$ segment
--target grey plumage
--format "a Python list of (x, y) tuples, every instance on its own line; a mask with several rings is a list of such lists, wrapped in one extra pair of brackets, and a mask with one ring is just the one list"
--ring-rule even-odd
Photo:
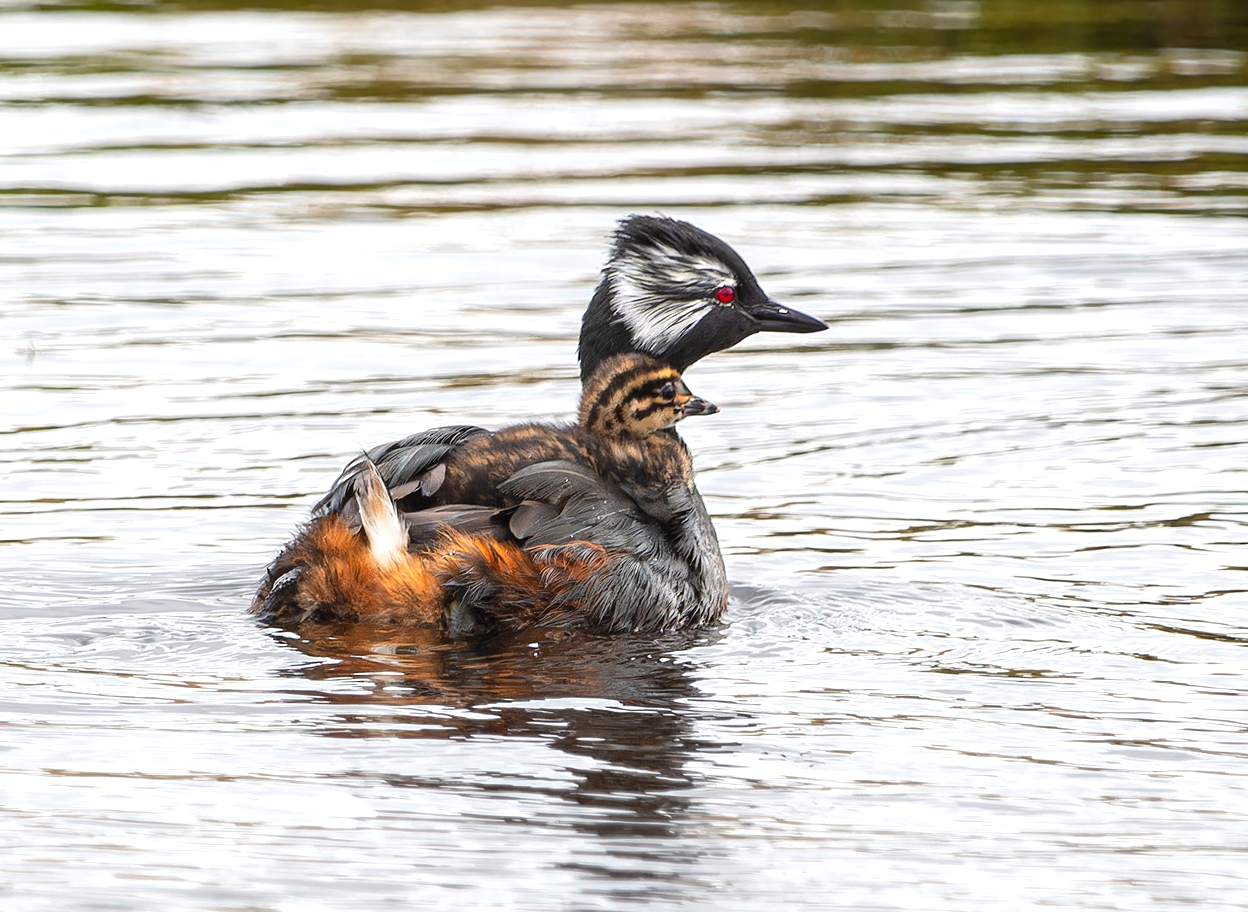
[(490, 432), (480, 427), (462, 425), (438, 427), (372, 448), (348, 463), (328, 491), (312, 508), (312, 518), (337, 513), (353, 528), (359, 528), (359, 508), (355, 498), (355, 480), (369, 462), (374, 465), (394, 500), (398, 501), (419, 489), (426, 495), (432, 494), (440, 480), (437, 474), (445, 472), (443, 461), (450, 453), (466, 442)]
[[(715, 532), (705, 506), (690, 477), (669, 486), (663, 498), (673, 521), (661, 524), (620, 487), (583, 466), (564, 461), (550, 461), (523, 468), (500, 486), (509, 496), (522, 500), (518, 506), (494, 514), (508, 518), (508, 531), (543, 562), (560, 549), (598, 547), (611, 556), (589, 577), (558, 592), (536, 620), (540, 626), (589, 628), (601, 633), (658, 632), (678, 627), (703, 626), (717, 619), (726, 605), (727, 579)], [(454, 615), (459, 628), (468, 629), (467, 617), (481, 625), (485, 616), (498, 616), (497, 593), (487, 579), (469, 573), (455, 583), (460, 590)]]

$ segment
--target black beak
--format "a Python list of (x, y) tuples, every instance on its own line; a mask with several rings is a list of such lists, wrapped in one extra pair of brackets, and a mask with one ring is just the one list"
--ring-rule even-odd
[(692, 397), (683, 404), (682, 410), (684, 417), (692, 416), (709, 415), (717, 413), (719, 409), (717, 406), (699, 397)]
[(810, 333), (824, 330), (829, 327), (824, 321), (804, 313), (784, 307), (769, 299), (760, 304), (747, 305), (744, 309), (757, 323), (760, 331), (788, 332), (793, 333)]

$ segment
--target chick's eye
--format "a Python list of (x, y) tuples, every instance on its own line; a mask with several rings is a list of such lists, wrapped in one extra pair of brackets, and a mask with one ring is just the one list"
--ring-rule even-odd
[(733, 303), (736, 297), (736, 291), (731, 285), (725, 285), (720, 287), (714, 292), (714, 296), (719, 303), (726, 305)]
[(664, 401), (670, 402), (674, 400), (676, 392), (674, 384), (672, 382), (668, 382), (660, 389), (659, 394)]

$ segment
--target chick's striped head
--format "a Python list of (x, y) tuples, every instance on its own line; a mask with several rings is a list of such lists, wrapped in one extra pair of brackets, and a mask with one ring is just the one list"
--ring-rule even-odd
[(604, 361), (584, 385), (580, 413), (580, 424), (590, 431), (604, 437), (616, 436), (642, 438), (671, 427), (686, 417), (713, 414), (719, 410), (715, 405), (692, 394), (678, 372), (673, 368), (645, 355), (631, 353), (615, 356)]

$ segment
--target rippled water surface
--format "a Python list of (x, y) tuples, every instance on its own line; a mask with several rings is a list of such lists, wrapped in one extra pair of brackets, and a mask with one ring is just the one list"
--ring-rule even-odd
[[(1248, 909), (1248, 12), (1240, 2), (863, 2), (804, 7), (782, 3), (301, 5), (0, 3), (0, 903), (5, 909), (694, 908), (698, 909)], [(260, 570), (348, 458), (368, 446), (440, 423), (497, 424), (570, 412), (576, 397), (575, 335), (615, 220), (634, 210), (686, 217), (733, 242), (774, 297), (829, 320), (823, 335), (756, 337), (689, 370), (689, 385), (724, 410), (686, 427), (735, 586), (725, 625), (682, 637), (499, 647), (495, 653), (336, 630), (302, 639), (256, 626), (243, 612)]]

